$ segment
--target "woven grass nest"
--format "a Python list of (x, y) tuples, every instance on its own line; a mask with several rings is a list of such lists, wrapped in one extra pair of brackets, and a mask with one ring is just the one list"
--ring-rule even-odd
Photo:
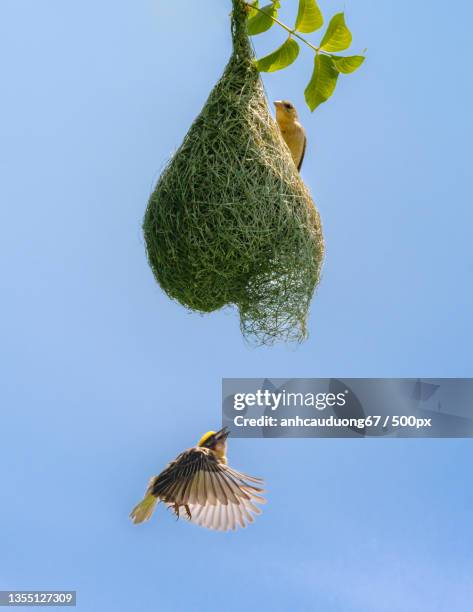
[(324, 248), (319, 214), (293, 162), (289, 151), (269, 110), (260, 77), (253, 63), (254, 56), (246, 31), (245, 4), (240, 0), (233, 0), (232, 26), (233, 52), (224, 72), (179, 148), (164, 170), (148, 203), (143, 226), (149, 263), (157, 281), (167, 295), (191, 310), (206, 314), (231, 304), (239, 309), (242, 334), (253, 344), (272, 344), (276, 341), (303, 340), (306, 336), (306, 321), (311, 299), (319, 279)]

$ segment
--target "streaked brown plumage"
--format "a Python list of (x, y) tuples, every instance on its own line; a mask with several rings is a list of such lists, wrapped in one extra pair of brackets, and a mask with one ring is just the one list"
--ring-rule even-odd
[(224, 428), (218, 432), (209, 432), (202, 437), (197, 446), (184, 451), (159, 474), (151, 479), (144, 498), (132, 511), (130, 516), (135, 524), (149, 520), (157, 503), (161, 501), (174, 511), (177, 517), (183, 516), (192, 522), (203, 527), (225, 531), (239, 526), (246, 527), (246, 522), (253, 522), (253, 515), (262, 513), (257, 505), (266, 502), (259, 494), (264, 490), (259, 485), (263, 484), (263, 480), (238, 472), (228, 466), (225, 455), (228, 430)]
[(298, 119), (297, 111), (292, 103), (286, 100), (279, 100), (274, 102), (276, 110), (276, 119), (282, 135), (290, 151), (295, 164), (298, 170), (300, 170), (304, 159), (307, 141), (305, 131)]

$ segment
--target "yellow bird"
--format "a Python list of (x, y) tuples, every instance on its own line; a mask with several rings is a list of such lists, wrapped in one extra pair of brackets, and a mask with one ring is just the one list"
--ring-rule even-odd
[(276, 119), (282, 135), (290, 151), (295, 164), (299, 171), (303, 162), (306, 149), (306, 134), (304, 129), (299, 121), (297, 112), (293, 104), (286, 100), (279, 100), (274, 102), (276, 110)]
[(237, 526), (246, 527), (246, 522), (253, 522), (253, 514), (260, 514), (261, 510), (255, 504), (265, 503), (265, 499), (259, 495), (263, 490), (259, 485), (263, 484), (262, 480), (236, 471), (227, 465), (226, 450), (226, 443), (229, 432), (226, 427), (217, 432), (209, 431), (200, 440), (197, 445), (182, 452), (175, 460), (171, 461), (159, 475), (151, 478), (143, 500), (131, 511), (130, 518), (136, 524), (150, 519), (157, 504), (162, 502), (172, 509), (178, 518), (183, 515), (190, 521), (203, 527), (224, 531), (231, 529), (235, 530)]

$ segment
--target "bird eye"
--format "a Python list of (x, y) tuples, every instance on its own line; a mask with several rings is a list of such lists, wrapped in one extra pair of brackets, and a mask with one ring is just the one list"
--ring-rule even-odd
[(284, 105), (286, 109), (291, 109), (292, 107), (293, 106), (289, 103), (285, 103)]

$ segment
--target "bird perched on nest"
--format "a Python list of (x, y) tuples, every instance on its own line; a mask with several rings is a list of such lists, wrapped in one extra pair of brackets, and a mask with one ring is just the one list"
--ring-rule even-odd
[(276, 110), (276, 119), (282, 135), (290, 151), (295, 164), (298, 170), (301, 168), (304, 158), (306, 147), (306, 136), (304, 128), (299, 121), (297, 112), (293, 104), (286, 100), (279, 100), (274, 102)]
[(253, 522), (253, 514), (260, 514), (261, 510), (254, 504), (266, 502), (259, 494), (264, 490), (259, 485), (263, 484), (262, 480), (236, 471), (227, 465), (226, 450), (226, 442), (229, 432), (226, 427), (217, 432), (208, 431), (195, 446), (184, 451), (157, 476), (151, 478), (143, 500), (132, 511), (129, 517), (137, 524), (150, 519), (157, 503), (162, 502), (172, 509), (178, 518), (184, 515), (189, 521), (206, 528), (224, 531), (231, 529), (235, 530), (238, 524), (242, 527), (246, 527), (246, 522)]

